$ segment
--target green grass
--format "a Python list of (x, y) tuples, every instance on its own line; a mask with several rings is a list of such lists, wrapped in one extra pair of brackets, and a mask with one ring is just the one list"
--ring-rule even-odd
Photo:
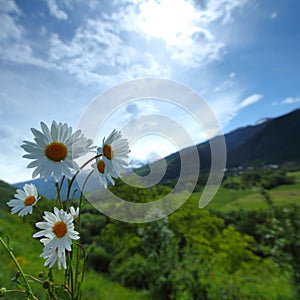
[(102, 275), (92, 270), (88, 272), (84, 282), (83, 289), (84, 293), (83, 294), (83, 299), (93, 299), (97, 300), (102, 299), (107, 300), (105, 299), (114, 300), (148, 300), (150, 299), (147, 292), (136, 291), (125, 288), (121, 285), (115, 282), (111, 282)]
[[(256, 210), (267, 209), (268, 207), (263, 197), (259, 192), (258, 189), (253, 188), (251, 189), (240, 190), (226, 189), (221, 186), (212, 201), (207, 205), (206, 209), (226, 211), (239, 210), (239, 209), (250, 210)], [(300, 172), (292, 172), (287, 175), (295, 177), (295, 184), (282, 185), (272, 189), (269, 192), (272, 200), (276, 205), (300, 204)], [(198, 193), (193, 193), (193, 195), (200, 199), (202, 192), (196, 192)]]
[[(44, 260), (38, 257), (42, 250), (41, 243), (37, 240), (32, 238), (32, 234), (36, 231), (29, 223), (24, 221), (32, 216), (26, 216), (23, 218), (10, 214), (9, 209), (5, 203), (11, 198), (15, 191), (10, 186), (0, 182), (0, 193), (1, 197), (0, 204), (0, 236), (4, 238), (7, 234), (10, 238), (12, 247), (15, 255), (20, 262), (25, 272), (36, 276), (41, 271), (47, 272), (47, 268), (43, 267)], [(139, 300), (151, 299), (147, 292), (143, 291), (137, 291), (128, 289), (115, 282), (110, 281), (105, 275), (98, 273), (91, 269), (87, 270), (83, 288), (83, 299), (95, 299), (126, 300), (128, 299)], [(241, 209), (248, 210), (259, 210), (268, 208), (263, 197), (257, 189), (233, 190), (220, 187), (213, 200), (207, 205), (206, 209), (225, 211), (224, 212)], [(296, 177), (295, 184), (278, 186), (270, 191), (270, 195), (275, 204), (282, 205), (293, 203), (300, 203), (300, 172), (295, 172), (288, 174)], [(12, 288), (16, 288), (16, 284), (10, 280), (15, 276), (17, 270), (10, 259), (8, 255), (0, 244), (0, 256), (1, 260), (0, 277), (0, 287)], [(46, 293), (40, 287), (35, 285), (35, 290), (39, 299), (46, 299)], [(5, 297), (5, 299), (23, 299), (23, 296), (17, 296), (15, 294)], [(201, 197), (201, 192), (192, 194), (195, 201)], [(62, 278), (59, 272), (55, 271), (55, 278)]]
[[(39, 257), (42, 250), (42, 244), (36, 239), (32, 238), (32, 234), (37, 231), (29, 223), (24, 220), (32, 216), (28, 215), (23, 218), (10, 214), (9, 210), (5, 203), (11, 198), (9, 192), (4, 198), (2, 197), (0, 205), (0, 235), (5, 241), (7, 235), (10, 240), (10, 247), (25, 273), (37, 277), (40, 271), (47, 273), (48, 269), (43, 266), (45, 260)], [(146, 292), (140, 291), (136, 291), (125, 288), (119, 284), (111, 281), (102, 275), (91, 270), (87, 270), (83, 290), (83, 299), (100, 300), (98, 299), (107, 300), (145, 300), (150, 299)], [(7, 289), (18, 289), (17, 284), (11, 280), (16, 274), (18, 270), (0, 242), (0, 256), (1, 260), (0, 275), (0, 287), (4, 287)], [(38, 299), (43, 300), (48, 299), (44, 289), (37, 283), (31, 285)], [(63, 271), (59, 271), (55, 264), (54, 271), (54, 279), (58, 282), (62, 282), (63, 276)], [(24, 298), (23, 294), (14, 293), (5, 295), (4, 299), (12, 299), (16, 300)]]
[[(206, 207), (206, 209), (210, 209), (215, 210), (222, 209), (227, 205), (238, 200), (243, 197), (247, 196), (253, 193), (253, 190), (249, 189), (245, 190), (236, 190), (226, 189), (221, 186), (217, 192), (213, 199)], [(198, 193), (193, 193), (193, 195), (200, 199), (202, 192), (196, 192)]]

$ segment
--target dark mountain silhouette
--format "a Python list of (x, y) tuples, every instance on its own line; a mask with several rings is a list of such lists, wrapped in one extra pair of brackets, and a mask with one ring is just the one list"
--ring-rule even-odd
[(1, 197), (0, 202), (0, 208), (1, 210), (4, 209), (7, 211), (9, 210), (8, 206), (5, 204), (11, 199), (12, 199), (16, 191), (16, 190), (14, 187), (7, 183), (0, 180), (0, 193)]
[[(300, 108), (289, 113), (279, 117), (271, 119), (267, 119), (255, 125), (251, 125), (239, 128), (231, 132), (224, 135), (226, 143), (227, 153), (227, 167), (236, 167), (242, 165), (251, 165), (258, 162), (261, 164), (279, 164), (291, 162), (300, 163), (300, 140), (299, 136), (300, 130)], [(168, 166), (164, 178), (166, 180), (179, 178), (181, 165), (179, 151), (170, 155), (165, 158)], [(209, 171), (211, 163), (211, 152), (209, 142), (207, 141), (196, 146), (199, 154), (201, 170)], [(146, 166), (135, 171), (142, 176), (149, 173), (149, 168)], [(181, 155), (189, 155), (191, 148), (186, 148), (181, 151)]]
[(278, 164), (290, 162), (300, 162), (300, 140), (299, 136), (300, 130), (300, 108), (285, 115), (272, 119), (267, 122), (262, 124), (264, 126), (254, 134), (248, 137), (241, 143), (229, 145), (230, 139), (226, 138), (227, 145), (231, 146), (230, 151), (228, 151), (228, 155), (227, 166), (235, 166), (247, 163), (250, 163), (258, 160), (264, 163), (271, 163)]

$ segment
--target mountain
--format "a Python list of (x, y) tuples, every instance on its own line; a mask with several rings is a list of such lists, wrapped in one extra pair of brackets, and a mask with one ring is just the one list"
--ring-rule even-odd
[(10, 199), (12, 199), (16, 191), (16, 189), (12, 186), (7, 183), (0, 180), (0, 193), (1, 197), (0, 202), (0, 208), (1, 210), (4, 209), (8, 211), (8, 208), (6, 204)]
[(254, 134), (243, 140), (243, 142), (230, 144), (230, 138), (226, 138), (226, 142), (229, 147), (227, 165), (230, 166), (236, 166), (242, 164), (254, 162), (256, 159), (267, 164), (271, 163), (278, 164), (290, 162), (300, 162), (300, 141), (299, 137), (300, 127), (300, 108), (287, 114), (270, 120), (258, 126), (263, 126)]
[[(300, 141), (299, 137), (300, 127), (300, 109), (297, 109), (287, 114), (273, 119), (265, 119), (255, 125), (251, 125), (239, 128), (224, 135), (226, 143), (227, 153), (227, 167), (236, 167), (242, 165), (250, 165), (259, 162), (263, 164), (278, 164), (292, 162), (300, 163)], [(170, 155), (165, 158), (168, 166), (164, 178), (166, 180), (170, 180), (178, 178), (181, 168), (179, 151)], [(201, 171), (209, 171), (211, 162), (210, 146), (208, 141), (197, 145), (197, 148), (200, 160)], [(149, 173), (149, 167), (146, 166), (136, 170), (136, 173), (142, 175)], [(189, 147), (181, 151), (182, 156), (188, 155), (193, 150)]]
[[(57, 191), (54, 178), (50, 178), (46, 183), (43, 178), (38, 178), (31, 180), (14, 184), (12, 185), (16, 188), (20, 188), (22, 189), (25, 184), (34, 184), (38, 191), (39, 195), (43, 196), (49, 199), (57, 199)], [(80, 186), (82, 186), (89, 172), (83, 170), (76, 178), (72, 184), (70, 194), (70, 198), (74, 197), (75, 199), (79, 199), (81, 191)], [(103, 188), (99, 183), (98, 177), (90, 176), (87, 184), (85, 187), (85, 192), (98, 191)], [(62, 182), (62, 187), (60, 192), (60, 196), (62, 200), (66, 199), (68, 188), (68, 180), (66, 179)], [(57, 184), (61, 185), (61, 181)]]
[[(260, 122), (257, 124), (239, 128), (231, 132), (224, 135), (226, 143), (227, 153), (227, 167), (235, 167), (241, 165), (250, 164), (259, 161), (265, 164), (279, 164), (289, 162), (300, 162), (300, 141), (299, 137), (300, 127), (300, 108), (289, 113), (279, 117), (271, 119), (265, 119), (264, 122)], [(210, 166), (210, 147), (208, 141), (197, 146), (202, 165), (205, 169)]]
[[(56, 199), (57, 193), (57, 192), (55, 184), (55, 180), (50, 178), (46, 183), (43, 178), (38, 178), (36, 179), (30, 180), (23, 182), (13, 184), (14, 187), (22, 189), (25, 184), (34, 184), (36, 187), (38, 191), (39, 195), (41, 195), (49, 199)], [(75, 181), (71, 190), (70, 197), (74, 194), (75, 198), (79, 198), (80, 194), (80, 189), (76, 181)], [(64, 180), (61, 191), (61, 198), (65, 200), (67, 193), (67, 180)], [(58, 183), (61, 184), (61, 182)]]
[[(245, 126), (237, 129), (224, 135), (226, 143), (227, 153), (227, 168), (236, 167), (242, 165), (251, 165), (259, 162), (262, 164), (279, 164), (291, 162), (300, 163), (300, 141), (299, 137), (300, 127), (300, 108), (289, 113), (279, 117), (271, 119), (264, 119), (254, 125)], [(183, 157), (192, 155), (192, 147), (187, 147), (179, 152), (175, 152), (165, 158), (167, 166), (165, 174), (163, 178), (165, 181), (177, 179), (181, 171), (181, 162), (180, 155)], [(15, 187), (22, 188), (25, 183), (34, 183), (37, 187), (40, 194), (48, 198), (52, 199), (56, 198), (56, 191), (54, 183), (50, 184), (42, 179), (36, 179), (25, 182), (14, 184)], [(201, 172), (209, 172), (211, 162), (210, 143), (207, 141), (196, 146), (200, 159)], [(148, 175), (150, 170), (148, 165), (135, 169), (135, 173), (143, 176)], [(161, 164), (161, 160), (152, 164), (152, 173), (160, 174)], [(78, 184), (74, 181), (74, 185), (71, 195), (74, 191), (76, 197), (79, 197), (80, 191)], [(62, 192), (63, 198), (65, 197), (68, 183), (64, 182)], [(98, 181), (91, 182), (91, 189), (98, 189)], [(187, 168), (194, 168), (192, 160)], [(205, 175), (201, 178), (205, 181)]]

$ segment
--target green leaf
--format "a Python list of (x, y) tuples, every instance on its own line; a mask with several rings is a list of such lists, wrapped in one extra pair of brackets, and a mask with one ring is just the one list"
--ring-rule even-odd
[(57, 295), (57, 300), (69, 300), (71, 299), (71, 295), (70, 295), (68, 290), (65, 287), (61, 286), (57, 286), (53, 289), (55, 290), (56, 297)]

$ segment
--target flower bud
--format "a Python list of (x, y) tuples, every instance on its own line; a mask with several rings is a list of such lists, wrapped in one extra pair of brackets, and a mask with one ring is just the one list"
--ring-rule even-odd
[(43, 288), (45, 289), (49, 289), (50, 287), (50, 282), (47, 280), (43, 282)]

